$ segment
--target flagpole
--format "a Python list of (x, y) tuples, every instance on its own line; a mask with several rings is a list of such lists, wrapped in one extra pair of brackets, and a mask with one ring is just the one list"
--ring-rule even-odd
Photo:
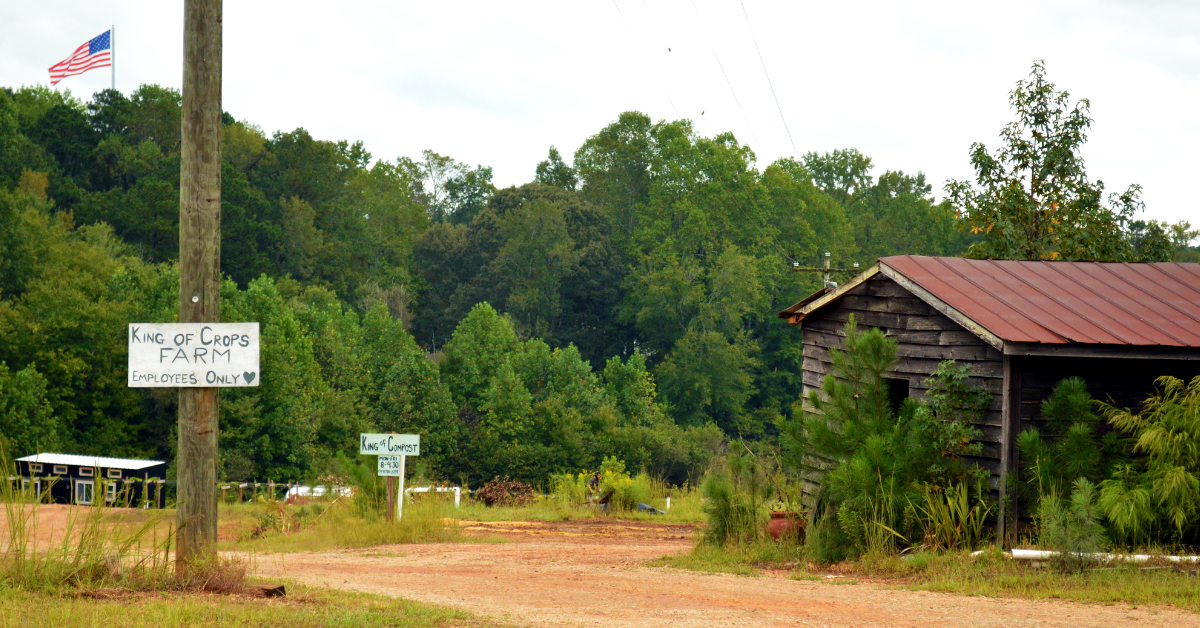
[(112, 88), (115, 92), (115, 25), (110, 25), (110, 58), (111, 60), (110, 64)]

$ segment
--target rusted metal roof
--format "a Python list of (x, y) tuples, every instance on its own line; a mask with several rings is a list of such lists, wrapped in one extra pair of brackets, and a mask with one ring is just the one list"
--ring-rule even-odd
[[(948, 314), (959, 315), (983, 328), (976, 333), (989, 334), (1004, 343), (1069, 344), (1183, 347), (1200, 348), (1200, 263), (1125, 263), (983, 260), (905, 255), (880, 258), (880, 272), (904, 284), (918, 296)], [(795, 322), (831, 301), (809, 299), (780, 313)], [(840, 292), (866, 280), (865, 273), (841, 288)]]

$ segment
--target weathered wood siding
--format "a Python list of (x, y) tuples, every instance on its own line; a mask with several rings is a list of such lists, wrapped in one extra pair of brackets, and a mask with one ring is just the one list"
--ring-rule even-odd
[[(951, 359), (971, 367), (971, 383), (993, 393), (993, 404), (981, 424), (983, 449), (981, 457), (974, 461), (992, 472), (992, 489), (999, 487), (1003, 359), (1001, 353), (888, 278), (878, 274), (829, 305), (806, 317), (801, 324), (803, 339), (803, 389), (806, 400), (810, 391), (819, 389), (824, 376), (831, 371), (829, 348), (842, 348), (846, 321), (853, 315), (860, 330), (877, 327), (898, 341), (898, 362), (889, 377), (908, 380), (910, 397), (922, 400), (927, 389), (924, 380), (931, 376), (941, 361)], [(805, 476), (811, 490), (823, 464), (819, 460)]]
[(1064, 378), (1078, 376), (1087, 382), (1090, 394), (1094, 398), (1138, 411), (1142, 403), (1154, 390), (1154, 379), (1164, 375), (1171, 375), (1188, 381), (1200, 374), (1200, 362), (1189, 360), (1160, 360), (1142, 359), (1031, 357), (1015, 357), (1014, 368), (1019, 372), (1021, 396), (1020, 430), (1032, 427), (1041, 429), (1045, 423), (1041, 411), (1041, 403), (1049, 397), (1055, 385)]

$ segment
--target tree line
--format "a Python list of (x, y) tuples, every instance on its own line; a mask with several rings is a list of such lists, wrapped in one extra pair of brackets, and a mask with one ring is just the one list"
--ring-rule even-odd
[[(496, 189), (490, 169), (427, 151), (419, 157), (376, 161), (361, 142), (316, 140), (303, 128), (268, 135), (252, 123), (224, 114), (222, 181), (222, 321), (259, 320), (263, 331), (263, 386), (222, 392), (221, 474), (231, 479), (300, 477), (317, 472), (340, 452), (352, 451), (356, 432), (376, 429), (424, 431), (432, 471), (469, 482), (504, 474), (540, 481), (553, 471), (591, 467), (610, 454), (680, 481), (697, 471), (727, 437), (774, 440), (800, 394), (801, 337), (773, 314), (821, 286), (820, 276), (791, 269), (819, 264), (825, 252), (841, 267), (897, 253), (1059, 259), (1198, 259), (1190, 227), (1135, 220), (1140, 204), (1136, 187), (1105, 202), (1102, 183), (1087, 180), (1081, 159), (1057, 164), (1022, 190), (1021, 153), (972, 148), (976, 182), (950, 182), (939, 202), (924, 174), (874, 170), (872, 160), (853, 148), (781, 159), (760, 168), (753, 152), (729, 133), (704, 138), (688, 120), (660, 121), (628, 111), (582, 143), (569, 164), (554, 146), (523, 185)], [(180, 93), (146, 84), (130, 94), (105, 89), (86, 101), (41, 87), (0, 90), (0, 426), (15, 454), (57, 451), (174, 459), (175, 391), (125, 388), (125, 324), (176, 320)], [(1068, 158), (1086, 138), (1086, 109), (1065, 108), (1061, 116), (1077, 132), (1053, 136), (1063, 150), (1031, 151)], [(1008, 146), (1033, 129), (1019, 124), (1005, 130)]]

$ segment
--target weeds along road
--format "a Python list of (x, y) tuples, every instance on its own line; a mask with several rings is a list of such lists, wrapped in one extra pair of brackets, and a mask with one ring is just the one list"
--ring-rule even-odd
[(802, 581), (770, 576), (753, 577), (700, 573), (644, 566), (648, 560), (691, 548), (690, 527), (633, 522), (586, 520), (560, 523), (528, 522), (469, 523), (466, 532), (480, 539), (503, 537), (507, 543), (470, 542), (453, 544), (400, 545), (327, 553), (262, 555), (256, 559), (259, 575), (292, 578), (305, 583), (383, 594), (465, 609), (520, 625), (633, 627), (662, 626), (967, 626), (975, 628), (1006, 626), (1068, 627), (1093, 626), (1200, 626), (1200, 615), (1168, 610), (1129, 609), (1123, 606), (1094, 606), (1066, 602), (987, 598), (894, 589), (876, 585)]

